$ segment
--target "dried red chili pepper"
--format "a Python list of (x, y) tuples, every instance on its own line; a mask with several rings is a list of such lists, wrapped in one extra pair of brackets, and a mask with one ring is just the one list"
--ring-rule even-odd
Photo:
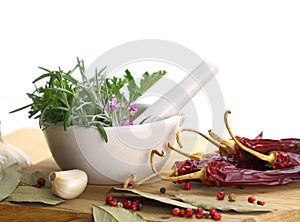
[(278, 185), (290, 183), (296, 179), (300, 179), (300, 165), (295, 167), (286, 168), (274, 170), (268, 170), (262, 171), (249, 169), (239, 168), (232, 164), (227, 162), (215, 161), (209, 163), (206, 167), (206, 174), (207, 180), (203, 181), (206, 185), (211, 186), (234, 185)]
[[(296, 179), (300, 179), (300, 165), (293, 167), (279, 169), (275, 170), (271, 169), (262, 171), (258, 170), (246, 169), (237, 167), (232, 163), (226, 161), (226, 157), (221, 159), (215, 160), (208, 162), (205, 166), (203, 161), (199, 161), (198, 160), (199, 164), (195, 164), (195, 160), (186, 160), (181, 162), (177, 161), (175, 166), (180, 166), (177, 170), (177, 175), (172, 175), (167, 180), (174, 182), (179, 182), (185, 180), (201, 180), (205, 184), (209, 186), (239, 185), (277, 185), (290, 183)], [(200, 167), (196, 170), (196, 167), (190, 168), (186, 167), (191, 165)], [(189, 173), (188, 169), (192, 170)]]
[[(241, 168), (253, 169), (260, 170), (267, 170), (271, 168), (273, 169), (277, 169), (291, 167), (300, 165), (300, 155), (298, 154), (286, 152), (278, 151), (271, 151), (268, 155), (264, 155), (269, 158), (268, 159), (267, 164), (265, 160), (260, 159), (253, 155), (248, 153), (241, 149), (235, 149), (237, 150), (235, 154), (233, 155), (228, 155), (227, 157), (227, 161), (233, 163), (237, 166)], [(270, 155), (271, 152), (272, 156), (268, 156)]]
[[(279, 151), (277, 150), (271, 150), (271, 148), (270, 147), (268, 151), (266, 146), (265, 145), (263, 152), (259, 152), (248, 147), (241, 143), (232, 132), (229, 126), (227, 118), (227, 115), (231, 113), (228, 109), (225, 113), (224, 117), (225, 123), (226, 126), (228, 131), (236, 145), (236, 150), (240, 149), (246, 152), (259, 159), (267, 162), (266, 166), (275, 169), (286, 168), (295, 166), (300, 165), (300, 157), (298, 154), (287, 152), (285, 151), (286, 147), (287, 146), (283, 146), (284, 149)], [(254, 170), (255, 166), (255, 160), (252, 164)], [(240, 155), (236, 155), (235, 158), (238, 157), (242, 155)], [(279, 144), (277, 148), (281, 147), (279, 146)]]
[[(188, 131), (195, 132), (204, 137), (219, 147), (220, 154), (198, 154), (193, 155), (185, 154), (183, 155), (192, 158), (188, 160), (175, 162), (175, 170), (173, 170), (169, 177), (162, 179), (174, 182), (182, 182), (190, 180), (200, 180), (205, 184), (209, 186), (238, 185), (277, 185), (289, 183), (296, 179), (300, 179), (300, 157), (298, 143), (300, 139), (266, 140), (262, 140), (262, 133), (253, 140), (234, 136), (228, 124), (227, 115), (231, 112), (227, 110), (224, 116), (227, 129), (232, 139), (230, 140), (223, 139), (210, 131), (209, 130), (210, 138), (197, 131), (189, 129), (183, 129), (179, 132)], [(180, 137), (178, 132), (177, 137), (178, 144), (181, 145), (179, 139)], [(177, 151), (174, 147), (168, 144), (170, 149)], [(292, 148), (289, 150), (289, 143)], [(154, 166), (153, 161), (150, 162)], [(155, 169), (156, 175), (158, 172)], [(181, 150), (179, 153), (183, 153)]]
[(253, 150), (263, 153), (267, 153), (271, 151), (282, 151), (287, 152), (300, 154), (300, 139), (296, 138), (288, 138), (275, 140), (273, 139), (266, 139), (260, 138), (250, 139), (243, 137), (236, 136), (239, 142), (240, 142), (245, 146)]

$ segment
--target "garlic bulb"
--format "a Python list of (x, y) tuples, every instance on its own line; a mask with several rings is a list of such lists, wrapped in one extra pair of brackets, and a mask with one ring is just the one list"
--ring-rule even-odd
[(64, 171), (52, 172), (49, 176), (49, 180), (51, 184), (52, 192), (59, 197), (63, 198), (64, 199), (72, 199), (80, 195), (85, 189), (87, 185), (88, 179), (87, 175), (84, 171), (76, 169), (72, 170), (68, 170)]
[(4, 169), (11, 165), (16, 163), (20, 165), (21, 168), (27, 167), (31, 165), (32, 163), (31, 159), (20, 149), (8, 143), (3, 140), (1, 134), (1, 129), (0, 131), (0, 180), (1, 180), (3, 173)]

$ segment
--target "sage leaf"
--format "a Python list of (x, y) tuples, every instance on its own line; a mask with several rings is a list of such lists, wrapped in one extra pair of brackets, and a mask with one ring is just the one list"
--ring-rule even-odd
[(38, 188), (30, 186), (18, 186), (15, 190), (6, 200), (12, 202), (38, 202), (50, 205), (56, 205), (60, 203), (65, 202), (64, 200), (55, 196), (52, 192), (51, 188)]
[(21, 173), (19, 173), (20, 166), (18, 164), (14, 164), (4, 169), (2, 180), (0, 182), (0, 201), (4, 200), (6, 198), (15, 190), (19, 183), (21, 179)]
[(242, 213), (251, 212), (262, 212), (273, 211), (273, 209), (267, 207), (249, 203), (246, 201), (239, 200), (233, 201), (219, 200), (215, 198), (211, 197), (202, 196), (196, 195), (188, 195), (180, 194), (175, 196), (185, 202), (197, 207), (202, 208), (207, 210), (216, 209), (223, 211), (229, 211), (231, 210)]
[(140, 191), (133, 189), (129, 189), (113, 187), (112, 190), (113, 191), (132, 193), (139, 195), (146, 198), (160, 202), (167, 204), (172, 205), (183, 208), (189, 208), (196, 209), (197, 207), (191, 204), (183, 202), (166, 197), (161, 196), (154, 194), (146, 192)]
[(122, 208), (107, 206), (93, 205), (93, 213), (94, 221), (97, 222), (115, 222), (128, 221), (141, 222), (145, 222), (145, 221), (142, 217), (142, 216), (135, 212)]

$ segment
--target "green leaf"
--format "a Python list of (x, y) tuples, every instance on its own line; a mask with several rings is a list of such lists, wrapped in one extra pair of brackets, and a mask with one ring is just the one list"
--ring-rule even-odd
[(134, 79), (129, 71), (129, 70), (126, 69), (125, 72), (126, 74), (123, 76), (128, 80), (128, 84), (127, 88), (129, 92), (130, 96), (130, 99), (131, 101), (136, 99), (142, 95), (142, 94)]
[(147, 72), (144, 73), (141, 80), (140, 81), (140, 87), (138, 87), (134, 79), (131, 74), (127, 69), (125, 72), (126, 74), (123, 76), (128, 80), (128, 84), (127, 88), (129, 92), (130, 96), (130, 101), (134, 101), (140, 97), (143, 94), (151, 87), (160, 79), (166, 74), (166, 71), (160, 71), (150, 74)]
[(69, 75), (64, 75), (64, 78), (70, 82), (74, 84), (77, 84), (78, 82), (76, 79)]
[(156, 72), (151, 75), (147, 72), (143, 74), (143, 78), (140, 83), (141, 87), (140, 85), (140, 90), (142, 94), (146, 91), (153, 85), (168, 72), (164, 71), (159, 71), (157, 72)]
[(160, 202), (166, 204), (177, 206), (183, 208), (189, 208), (196, 209), (197, 207), (188, 203), (183, 202), (172, 199), (167, 197), (161, 196), (154, 194), (146, 192), (140, 191), (133, 189), (129, 189), (113, 187), (112, 190), (113, 191), (132, 193), (139, 195), (146, 198)]
[(17, 109), (11, 111), (8, 113), (12, 113), (17, 112), (32, 106), (34, 104), (29, 104), (27, 105), (26, 105)]
[(11, 195), (18, 185), (21, 179), (21, 175), (18, 170), (20, 169), (20, 166), (18, 164), (14, 164), (4, 169), (2, 180), (0, 182), (0, 201), (1, 201)]
[[(40, 76), (34, 80), (33, 81), (32, 83), (35, 83), (41, 80), (42, 79), (49, 77), (55, 77), (55, 75), (51, 73), (47, 73), (45, 74), (44, 74)], [(46, 69), (40, 67), (38, 68), (42, 69), (46, 71)]]
[(51, 188), (46, 188), (48, 187), (42, 188), (38, 188), (30, 186), (18, 186), (15, 190), (6, 200), (12, 202), (38, 202), (50, 205), (56, 205), (60, 203), (65, 202), (64, 200), (55, 196), (52, 192)]
[(38, 68), (45, 71), (49, 73), (50, 72), (52, 72), (48, 69), (40, 66)]
[(106, 143), (108, 142), (108, 139), (107, 134), (103, 127), (99, 124), (96, 124), (96, 126), (101, 134)]
[(176, 197), (187, 203), (200, 208), (200, 207), (207, 210), (216, 209), (223, 211), (229, 211), (231, 210), (242, 213), (251, 212), (258, 212), (263, 211), (261, 212), (273, 211), (273, 209), (267, 207), (249, 203), (246, 201), (239, 200), (233, 201), (223, 200), (219, 200), (216, 198), (203, 196), (195, 195), (190, 195), (178, 194), (180, 195), (176, 195)]
[(44, 91), (51, 91), (62, 92), (66, 93), (70, 95), (73, 95), (73, 92), (70, 91), (63, 88), (45, 88)]
[(138, 213), (122, 208), (107, 206), (93, 205), (93, 213), (94, 221), (97, 222), (119, 222), (124, 221), (145, 222), (145, 221)]

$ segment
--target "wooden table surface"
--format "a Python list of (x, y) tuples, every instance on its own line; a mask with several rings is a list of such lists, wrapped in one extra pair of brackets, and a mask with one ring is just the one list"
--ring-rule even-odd
[[(226, 193), (235, 193), (239, 199), (247, 200), (248, 196), (253, 195), (258, 199), (265, 201), (267, 206), (275, 209), (275, 211), (266, 213), (248, 213), (222, 212), (222, 221), (238, 222), (263, 221), (286, 221), (300, 221), (300, 181), (296, 181), (287, 185), (267, 187), (245, 187), (243, 190), (238, 187), (223, 187), (219, 188), (206, 186), (196, 182), (192, 182), (192, 189), (187, 191), (183, 189), (183, 185), (170, 183), (163, 181), (157, 181), (154, 183), (149, 183), (141, 186), (137, 189), (144, 191), (162, 195), (159, 191), (160, 187), (165, 187), (167, 191), (164, 195), (172, 197), (175, 194), (181, 193), (184, 194), (195, 194), (200, 196), (208, 196), (214, 198), (217, 192), (222, 190)], [(77, 198), (58, 205), (54, 207), (36, 203), (18, 203), (0, 202), (0, 221), (53, 221), (57, 222), (68, 221), (93, 221), (92, 212), (92, 204), (104, 204), (106, 194), (113, 186), (88, 185), (84, 193)], [(147, 200), (144, 204), (143, 210), (138, 212), (148, 221), (162, 222), (177, 221), (199, 221), (196, 217), (190, 218), (175, 217), (171, 214), (173, 206), (161, 204)], [(45, 152), (42, 157), (35, 157), (35, 164), (24, 170), (29, 173), (38, 170), (47, 174), (52, 171), (59, 170), (59, 168), (54, 161), (45, 148), (42, 148)], [(17, 144), (26, 137), (20, 139), (18, 135), (26, 134), (28, 130), (17, 132), (16, 136), (9, 135), (5, 137), (10, 143)], [(30, 131), (31, 136), (33, 132), (37, 144), (41, 146), (43, 138), (39, 131)], [(212, 221), (212, 219), (201, 219), (200, 221)], [(35, 147), (35, 144), (30, 145)]]

